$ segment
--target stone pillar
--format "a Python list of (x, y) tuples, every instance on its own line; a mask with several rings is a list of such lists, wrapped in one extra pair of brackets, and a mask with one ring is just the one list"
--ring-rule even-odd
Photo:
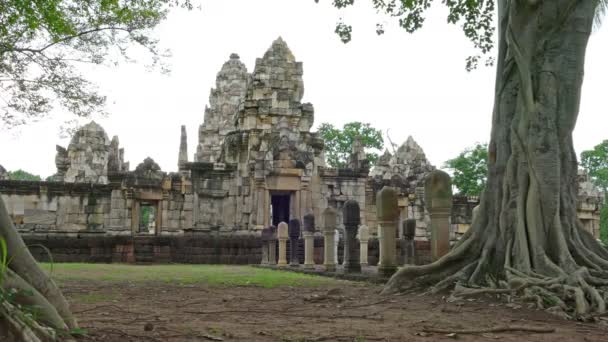
[(268, 264), (271, 265), (276, 265), (277, 263), (276, 249), (277, 237), (277, 227), (274, 226), (270, 226), (270, 236), (267, 246), (268, 244)]
[(335, 271), (336, 267), (336, 263), (334, 253), (334, 245), (336, 222), (336, 211), (332, 208), (326, 208), (323, 213), (324, 223), (324, 227), (323, 231), (324, 235), (324, 265), (326, 271)]
[(269, 259), (270, 239), (272, 234), (270, 228), (265, 228), (261, 230), (262, 250), (262, 256), (261, 265), (268, 265), (269, 263)]
[(416, 232), (416, 219), (406, 219), (403, 223), (403, 235), (402, 246), (403, 264), (415, 264), (415, 242), (414, 240)]
[(361, 266), (367, 266), (368, 264), (368, 250), (369, 232), (369, 228), (365, 225), (361, 225), (358, 232), (358, 236), (360, 244), (360, 262)]
[(361, 268), (359, 254), (356, 250), (356, 246), (357, 242), (356, 237), (360, 222), (360, 207), (356, 200), (347, 200), (343, 207), (344, 235), (344, 269), (346, 273), (361, 273)]
[(397, 230), (397, 220), (399, 215), (398, 200), (397, 192), (393, 188), (385, 186), (378, 192), (376, 201), (377, 217), (379, 228), (381, 258), (378, 270), (379, 274), (383, 276), (391, 276), (396, 270), (396, 243), (395, 238)]
[(431, 223), (431, 257), (433, 261), (437, 260), (449, 252), (450, 246), (450, 215), (452, 204), (452, 189), (450, 176), (442, 170), (435, 170), (428, 175), (425, 181), (425, 199), (427, 210), (429, 211)]
[(277, 236), (279, 243), (279, 259), (277, 265), (281, 267), (287, 265), (287, 256), (286, 243), (288, 239), (288, 226), (286, 222), (282, 222), (278, 224), (277, 232)]
[(340, 237), (340, 233), (339, 229), (335, 229), (334, 234), (334, 260), (336, 265), (339, 265), (339, 255), (338, 250)]
[(297, 251), (298, 243), (300, 235), (300, 221), (297, 219), (291, 219), (289, 222), (288, 231), (290, 242), (291, 251), (290, 252), (290, 265), (295, 267), (299, 266), (299, 260), (297, 256)]
[(305, 255), (304, 268), (313, 269), (315, 264), (314, 261), (314, 234), (315, 230), (314, 213), (310, 212), (303, 216), (303, 232), (305, 247)]

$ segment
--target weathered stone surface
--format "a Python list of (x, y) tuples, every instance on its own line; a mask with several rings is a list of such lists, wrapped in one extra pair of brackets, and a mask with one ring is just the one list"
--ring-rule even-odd
[(0, 166), (0, 180), (4, 180), (8, 179), (8, 173), (5, 168), (1, 165)]
[(245, 64), (241, 62), (239, 56), (233, 53), (228, 61), (224, 63), (216, 78), (216, 87), (211, 90), (209, 97), (209, 106), (205, 108), (204, 121), (199, 130), (199, 142), (194, 160), (200, 162), (215, 162), (219, 160), (222, 150), (221, 145), (227, 134), (234, 129), (235, 118), (238, 111), (239, 105), (243, 102), (249, 81), (251, 77), (248, 73)]
[(85, 182), (106, 184), (108, 181), (107, 175), (108, 171), (108, 161), (110, 149), (110, 141), (106, 133), (102, 127), (93, 121), (76, 131), (72, 138), (67, 150), (67, 157), (70, 164), (65, 174), (64, 182)]
[(310, 212), (303, 216), (303, 228), (305, 232), (315, 232), (315, 218), (313, 213), (311, 212)]
[(277, 265), (280, 266), (287, 266), (287, 252), (286, 243), (289, 237), (288, 232), (288, 225), (284, 222), (280, 222), (277, 228), (277, 235), (279, 243), (279, 259)]
[(425, 183), (425, 200), (427, 209), (440, 208), (452, 208), (452, 188), (450, 176), (445, 172), (441, 170), (435, 170), (428, 174)]
[(344, 203), (343, 210), (343, 216), (345, 229), (344, 250), (344, 270), (348, 273), (356, 273), (361, 271), (360, 256), (357, 251), (357, 246), (356, 235), (357, 235), (360, 222), (360, 208), (358, 203), (353, 200), (349, 200)]
[(398, 200), (397, 193), (394, 188), (385, 186), (378, 192), (376, 202), (377, 217), (379, 221), (392, 221), (396, 220), (399, 215)]
[(327, 271), (335, 271), (336, 265), (336, 260), (335, 255), (336, 255), (334, 243), (335, 239), (336, 225), (336, 212), (334, 208), (329, 207), (324, 210), (323, 215), (324, 226), (323, 230), (324, 234), (324, 266)]
[(300, 221), (297, 219), (290, 219), (288, 229), (289, 229), (290, 247), (290, 266), (299, 266), (299, 260), (297, 254), (298, 241), (300, 236)]
[(450, 212), (452, 205), (452, 189), (450, 176), (446, 173), (440, 170), (435, 170), (429, 174), (425, 183), (425, 191), (427, 207), (430, 214), (431, 222), (431, 259), (437, 260), (449, 252), (450, 246)]
[(397, 230), (397, 219), (399, 215), (398, 200), (397, 193), (393, 188), (385, 186), (377, 195), (376, 205), (377, 213), (377, 218), (379, 225), (379, 230), (378, 234), (380, 245), (380, 265), (378, 269), (381, 274), (385, 276), (391, 276), (396, 270), (396, 244), (395, 237)]
[(361, 266), (367, 266), (368, 264), (368, 252), (369, 232), (369, 228), (365, 225), (361, 225), (359, 228), (358, 234), (358, 238), (360, 242), (360, 262)]
[(185, 167), (185, 165), (188, 161), (187, 139), (186, 125), (182, 125), (181, 128), (180, 143), (178, 159), (178, 169), (182, 171)]

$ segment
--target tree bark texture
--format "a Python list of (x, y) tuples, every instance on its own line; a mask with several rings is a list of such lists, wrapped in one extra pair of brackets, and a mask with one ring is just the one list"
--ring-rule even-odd
[(470, 229), (445, 257), (429, 265), (401, 268), (387, 284), (384, 292), (390, 293), (417, 285), (431, 284), (436, 291), (458, 285), (508, 288), (523, 292), (524, 296), (539, 299), (539, 305), (550, 303), (579, 314), (605, 311), (606, 293), (603, 288), (608, 284), (608, 252), (583, 228), (576, 215), (577, 175), (577, 161), (571, 138), (579, 110), (586, 47), (591, 32), (597, 1), (593, 0), (503, 0), (497, 2), (499, 34), (496, 83), (488, 166), (488, 182), (481, 198), (479, 214), (473, 221)]
[[(67, 301), (55, 283), (39, 266), (14, 226), (2, 199), (0, 197), (0, 238), (5, 240), (8, 252), (8, 269), (3, 276), (2, 287), (6, 289), (13, 288), (26, 291), (32, 294), (28, 296), (17, 296), (16, 300), (23, 305), (37, 305), (40, 309), (40, 321), (55, 329), (63, 331), (78, 328)], [(15, 308), (13, 311), (8, 310), (0, 311), (0, 319), (7, 319), (11, 323), (20, 317), (2, 317), (8, 313), (15, 312)]]

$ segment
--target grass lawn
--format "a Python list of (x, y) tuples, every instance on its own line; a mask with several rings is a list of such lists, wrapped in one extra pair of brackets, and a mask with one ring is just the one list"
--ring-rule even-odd
[(41, 263), (42, 268), (51, 274), (52, 278), (59, 283), (66, 280), (84, 280), (114, 282), (161, 282), (186, 285), (201, 283), (218, 286), (258, 286), (266, 288), (272, 288), (280, 286), (314, 286), (334, 283), (338, 280), (311, 275), (257, 268), (248, 266), (208, 265), (191, 265), (183, 264), (159, 265), (98, 264), (76, 263)]

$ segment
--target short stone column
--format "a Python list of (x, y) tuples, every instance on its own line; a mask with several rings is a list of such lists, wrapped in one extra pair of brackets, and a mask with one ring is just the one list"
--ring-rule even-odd
[(378, 192), (376, 202), (377, 214), (377, 218), (379, 226), (380, 254), (381, 257), (378, 269), (379, 274), (383, 276), (390, 276), (395, 272), (397, 267), (396, 262), (396, 244), (397, 220), (399, 216), (398, 199), (397, 193), (393, 188), (385, 186)]
[(414, 240), (416, 232), (416, 219), (406, 219), (403, 223), (403, 235), (402, 246), (403, 264), (415, 264), (415, 242)]
[(326, 208), (323, 213), (324, 225), (323, 231), (324, 235), (324, 266), (326, 271), (335, 271), (336, 267), (336, 263), (334, 253), (334, 243), (336, 227), (336, 211), (332, 208)]
[(282, 267), (287, 265), (287, 251), (286, 244), (289, 237), (288, 234), (288, 226), (286, 222), (282, 222), (278, 224), (277, 232), (277, 236), (279, 244), (279, 255), (278, 266)]
[(314, 241), (315, 225), (314, 216), (311, 212), (303, 216), (303, 231), (305, 255), (304, 268), (309, 269), (314, 268)]
[(277, 227), (275, 226), (271, 226), (269, 227), (270, 231), (270, 234), (269, 239), (267, 244), (268, 248), (268, 264), (271, 265), (276, 265), (277, 263), (276, 249), (277, 237)]
[(368, 252), (369, 232), (369, 228), (365, 225), (361, 225), (359, 228), (358, 233), (358, 237), (360, 245), (360, 265), (364, 267), (368, 265)]
[(336, 228), (334, 234), (334, 256), (335, 264), (338, 265), (340, 264), (339, 259), (339, 251), (338, 253), (339, 248), (340, 234), (340, 230)]
[(359, 254), (356, 250), (357, 242), (356, 237), (360, 222), (360, 208), (358, 202), (354, 200), (349, 200), (344, 203), (343, 211), (344, 231), (344, 271), (347, 273), (361, 273), (361, 268)]
[(445, 172), (440, 170), (436, 170), (428, 174), (425, 181), (425, 203), (430, 215), (431, 225), (431, 257), (433, 261), (437, 260), (449, 252), (450, 248), (450, 216), (452, 205), (452, 192), (451, 177)]
[(300, 221), (297, 219), (291, 219), (289, 222), (288, 231), (290, 242), (290, 266), (295, 266), (293, 267), (299, 266), (299, 260), (297, 254), (298, 243), (300, 236)]
[(268, 265), (269, 263), (269, 243), (270, 235), (271, 235), (270, 228), (263, 228), (261, 232), (262, 250), (262, 254), (261, 265)]

